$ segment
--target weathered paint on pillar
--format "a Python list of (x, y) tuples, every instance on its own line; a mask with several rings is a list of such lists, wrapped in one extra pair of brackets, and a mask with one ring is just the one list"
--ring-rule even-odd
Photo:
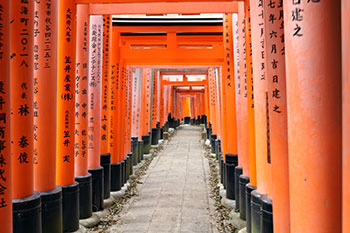
[(76, 42), (76, 80), (75, 91), (76, 95), (75, 114), (75, 176), (86, 176), (88, 173), (88, 156), (87, 152), (88, 146), (87, 136), (88, 126), (88, 89), (89, 83), (88, 79), (89, 55), (89, 13), (88, 15), (89, 8), (89, 4), (77, 4), (77, 26), (78, 30)]
[(108, 125), (109, 113), (109, 106), (108, 108), (109, 103), (110, 93), (110, 76), (111, 72), (110, 70), (111, 50), (111, 46), (112, 16), (108, 15), (104, 15), (103, 18), (103, 61), (102, 76), (103, 74), (102, 82), (101, 117), (101, 154), (107, 153), (109, 152), (108, 147), (108, 139), (109, 129)]
[(90, 15), (90, 35), (89, 39), (90, 43), (89, 54), (89, 72), (88, 81), (89, 85), (88, 92), (88, 169), (95, 169), (100, 167), (101, 138), (101, 100), (102, 78), (102, 70), (103, 48), (103, 16), (97, 15)]
[(269, 114), (267, 127), (268, 133), (268, 152), (266, 160), (271, 165), (272, 170), (272, 182), (269, 186), (268, 193), (273, 200), (274, 224), (274, 232), (290, 232), (289, 184), (288, 151), (287, 109), (285, 66), (284, 23), (283, 14), (283, 6), (282, 2), (276, 2), (274, 5), (265, 0), (264, 5), (265, 16), (269, 16), (264, 19), (266, 32), (265, 34), (266, 46), (266, 76), (268, 84), (268, 95), (266, 98)]
[(291, 0), (284, 2), (285, 37), (288, 122), (289, 167), (291, 222), (291, 232), (301, 232), (305, 233), (318, 232), (341, 232), (341, 132), (342, 128), (341, 121), (341, 54), (340, 1), (328, 1), (312, 0), (308, 1)]
[[(10, 30), (11, 40), (10, 50), (11, 58), (11, 67), (10, 74), (11, 88), (9, 91), (12, 97), (8, 100), (11, 104), (11, 143), (12, 165), (12, 195), (13, 199), (19, 199), (31, 196), (33, 193), (34, 182), (33, 171), (33, 119), (33, 99), (34, 92), (33, 88), (34, 52), (33, 54), (34, 43), (34, 25), (33, 21), (34, 9), (34, 1), (24, 1), (16, 0), (11, 2), (11, 26)], [(7, 114), (3, 114), (2, 117), (9, 120), (5, 118)]]
[(69, 0), (59, 0), (59, 13), (58, 20), (59, 24), (58, 33), (58, 37), (57, 80), (58, 84), (57, 89), (57, 133), (56, 162), (57, 174), (56, 179), (57, 185), (70, 185), (74, 183), (74, 165), (75, 161), (74, 154), (74, 142), (75, 120), (75, 68), (76, 24), (75, 20), (76, 14), (76, 3)]
[(225, 75), (224, 79), (226, 79), (223, 88), (226, 89), (226, 102), (227, 106), (226, 113), (227, 114), (226, 119), (226, 126), (227, 130), (226, 135), (227, 153), (234, 154), (238, 154), (237, 145), (237, 131), (236, 112), (236, 108), (235, 85), (234, 58), (233, 35), (232, 14), (224, 14), (224, 47), (225, 51), (224, 58), (223, 75)]
[(350, 2), (346, 0), (342, 0), (342, 59), (342, 63), (343, 101), (343, 188), (342, 225), (342, 232), (346, 233), (350, 233), (350, 222), (347, 220), (350, 215), (350, 153), (350, 65), (350, 46), (348, 42), (350, 39)]
[(267, 141), (269, 130), (267, 127), (267, 94), (266, 61), (265, 62), (266, 54), (265, 48), (266, 40), (270, 39), (268, 36), (265, 40), (265, 27), (264, 16), (267, 14), (264, 11), (264, 1), (260, 0), (250, 0), (251, 15), (252, 55), (253, 64), (254, 102), (254, 109), (255, 131), (256, 155), (257, 190), (263, 194), (269, 194), (270, 198), (272, 194), (271, 171), (271, 163), (270, 142)]
[(248, 122), (248, 107), (247, 83), (246, 61), (246, 57), (245, 38), (246, 38), (245, 31), (245, 17), (244, 2), (238, 2), (239, 9), (238, 16), (239, 41), (240, 62), (239, 64), (241, 84), (241, 116), (241, 146), (242, 152), (239, 158), (239, 164), (243, 169), (243, 173), (245, 176), (249, 176), (249, 169), (250, 171), (249, 162), (249, 145)]
[(10, 102), (10, 30), (10, 0), (0, 0), (0, 23), (2, 26), (0, 29), (1, 38), (0, 36), (0, 69), (2, 73), (0, 77), (0, 98), (1, 102), (0, 107), (0, 167), (1, 174), (0, 185), (2, 191), (0, 195), (0, 210), (1, 228), (4, 233), (12, 233), (12, 188), (11, 165), (10, 122), (10, 114), (11, 109)]
[(35, 1), (34, 34), (34, 123), (34, 190), (41, 192), (47, 192), (56, 189), (56, 140), (57, 92), (57, 44), (58, 20), (57, 16), (58, 4), (57, 0), (44, 0), (42, 1)]
[(245, 46), (246, 50), (246, 72), (247, 88), (248, 118), (249, 148), (249, 155), (250, 177), (250, 184), (254, 186), (258, 185), (257, 184), (256, 177), (256, 162), (255, 139), (255, 126), (254, 103), (254, 89), (253, 78), (252, 55), (251, 29), (250, 5), (250, 0), (246, 0), (245, 5), (245, 20), (246, 28), (245, 32), (246, 36)]

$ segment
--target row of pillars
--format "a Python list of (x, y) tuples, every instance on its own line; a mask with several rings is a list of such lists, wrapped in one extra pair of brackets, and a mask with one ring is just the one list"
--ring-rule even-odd
[(158, 89), (153, 86), (160, 72), (149, 69), (130, 69), (119, 56), (119, 38), (112, 38), (112, 16), (89, 15), (87, 4), (77, 4), (71, 0), (16, 1), (0, 0), (0, 67), (2, 74), (0, 78), (0, 212), (1, 232), (7, 233), (16, 232), (72, 232), (79, 229), (79, 220), (91, 217), (93, 212), (103, 210), (103, 200), (110, 197), (110, 191), (119, 191), (125, 185), (134, 165), (141, 162), (143, 153), (150, 153), (150, 144), (157, 145), (159, 136), (152, 135), (153, 129), (176, 127), (178, 123), (173, 116), (173, 109), (167, 105), (171, 102), (171, 88), (167, 87), (167, 97), (161, 97)]
[(242, 219), (247, 220), (247, 232), (326, 232), (350, 232), (349, 217), (349, 142), (348, 131), (349, 107), (348, 83), (349, 73), (349, 1), (341, 1), (299, 0), (282, 1), (272, 0), (251, 0), (238, 3), (238, 14), (224, 14), (224, 36), (225, 60), (221, 69), (209, 69), (208, 85), (209, 93), (209, 125), (207, 125), (207, 138), (211, 139), (212, 153), (216, 153), (220, 161), (221, 181), (226, 189), (227, 198), (236, 199), (236, 207)]

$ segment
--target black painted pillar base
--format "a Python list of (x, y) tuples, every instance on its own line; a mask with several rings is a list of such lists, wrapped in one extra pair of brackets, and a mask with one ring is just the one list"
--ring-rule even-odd
[(42, 233), (42, 223), (41, 202), (41, 198), (39, 192), (35, 192), (32, 196), (26, 198), (20, 199), (13, 199), (13, 233), (24, 233), (22, 232), (31, 233)]
[(261, 197), (261, 202), (262, 222), (261, 229), (261, 233), (273, 233), (273, 209), (272, 200), (267, 197), (269, 196), (265, 195)]
[(160, 138), (161, 140), (164, 139), (164, 126), (160, 128)]
[(92, 175), (92, 208), (93, 212), (95, 212), (103, 210), (104, 190), (103, 184), (104, 182), (104, 172), (103, 167), (99, 167), (101, 168), (90, 169), (88, 170), (91, 175)]
[(104, 193), (103, 197), (104, 199), (108, 199), (110, 196), (110, 187), (111, 171), (111, 167), (110, 160), (111, 154), (109, 153), (104, 153), (106, 154), (101, 154), (100, 164), (103, 168), (104, 172), (104, 180), (103, 187)]
[(152, 128), (151, 139), (151, 145), (158, 145), (158, 129), (156, 128)]
[(75, 177), (75, 181), (79, 183), (79, 205), (80, 219), (84, 219), (88, 218), (92, 216), (92, 176), (89, 172), (86, 176), (79, 176)]
[(252, 219), (252, 214), (251, 201), (251, 195), (252, 191), (256, 190), (256, 187), (253, 186), (249, 184), (247, 184), (246, 187), (246, 221), (247, 233), (251, 233)]
[(143, 151), (145, 154), (149, 154), (150, 152), (151, 145), (150, 140), (150, 135), (143, 135), (142, 138), (143, 144), (144, 142), (143, 147)]
[(76, 181), (74, 184), (65, 186), (61, 186), (62, 190), (62, 200), (63, 206), (62, 204), (63, 216), (63, 232), (73, 232), (78, 230), (79, 228), (79, 185)]
[(62, 207), (62, 191), (61, 187), (57, 187), (57, 188), (48, 192), (41, 192), (40, 194), (41, 198), (42, 214), (42, 232), (47, 233), (45, 232), (56, 233), (61, 233), (63, 230)]
[(191, 118), (189, 117), (185, 117), (184, 120), (185, 125), (186, 124), (190, 124)]
[(258, 192), (255, 190), (251, 192), (251, 232), (257, 233), (261, 233), (261, 199), (262, 195)]
[(228, 199), (235, 200), (235, 184), (236, 186), (234, 174), (235, 170), (235, 167), (238, 166), (238, 155), (236, 154), (232, 154), (226, 153), (225, 159), (226, 157), (225, 166), (225, 175), (224, 179), (226, 180), (226, 196)]
[(243, 171), (243, 169), (242, 168), (237, 166), (236, 168), (235, 166), (235, 194), (236, 206), (235, 210), (238, 211), (239, 211), (240, 207), (239, 202), (240, 204), (239, 188), (239, 176), (242, 175)]
[(132, 157), (133, 155), (132, 153), (128, 153), (127, 156), (127, 173), (126, 171), (127, 177), (126, 175), (127, 179), (128, 181), (129, 179), (129, 178), (133, 173)]
[(245, 187), (249, 182), (250, 181), (249, 177), (242, 175), (239, 178), (239, 197), (240, 213), (240, 217), (242, 220), (246, 220), (246, 187)]
[(122, 186), (121, 183), (122, 183), (121, 176), (121, 163), (117, 163), (115, 164), (111, 164), (111, 191), (120, 191)]

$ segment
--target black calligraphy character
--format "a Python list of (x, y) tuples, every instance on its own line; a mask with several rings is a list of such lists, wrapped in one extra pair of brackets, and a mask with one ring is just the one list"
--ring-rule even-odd
[(273, 77), (273, 83), (278, 83), (278, 77), (279, 76), (275, 75)]
[(275, 20), (277, 20), (274, 14), (270, 14), (269, 17), (269, 21), (273, 24)]
[(301, 28), (297, 23), (296, 26), (294, 29), (293, 37), (294, 36), (299, 36), (300, 37), (304, 35), (300, 33), (301, 29)]
[(18, 112), (22, 117), (23, 115), (26, 116), (29, 114), (29, 106), (28, 108), (27, 104), (23, 104), (25, 105), (20, 105), (19, 112)]
[(67, 138), (65, 141), (64, 139), (63, 145), (67, 147), (69, 146), (70, 142), (69, 138), (68, 140)]
[(272, 44), (272, 48), (271, 53), (272, 53), (276, 54), (277, 52), (276, 44)]
[(0, 110), (4, 109), (3, 108), (3, 104), (5, 104), (6, 103), (2, 96), (0, 96)]
[(276, 105), (273, 107), (273, 111), (279, 113), (281, 113), (280, 109), (279, 111), (279, 107), (280, 106)]
[(5, 190), (8, 189), (0, 183), (0, 195), (4, 195), (5, 194)]
[(2, 152), (6, 147), (4, 144), (7, 142), (4, 140), (0, 140), (0, 152)]
[(297, 5), (301, 4), (301, 0), (293, 0), (293, 5)]
[(275, 31), (271, 31), (270, 34), (270, 39), (273, 38), (277, 38), (277, 32)]
[(70, 156), (69, 155), (65, 155), (64, 157), (63, 155), (63, 162), (68, 162), (69, 164), (70, 160)]
[(0, 178), (4, 181), (6, 181), (6, 177), (4, 177), (5, 170), (4, 169), (0, 169)]
[(23, 136), (20, 138), (19, 145), (21, 148), (25, 148), (29, 145), (27, 137)]
[(271, 8), (275, 8), (275, 1), (271, 0), (270, 1), (268, 4), (269, 7)]
[(305, 10), (298, 8), (294, 8), (296, 9), (292, 11), (292, 21), (302, 21), (303, 19), (302, 12)]
[(0, 92), (1, 94), (5, 94), (5, 90), (4, 92), (5, 88), (4, 90), (4, 85), (3, 81), (0, 81)]
[(274, 59), (273, 60), (271, 63), (272, 63), (272, 68), (275, 69), (277, 68), (278, 61)]
[(1, 198), (0, 204), (0, 208), (6, 207), (7, 205), (7, 204), (4, 198)]
[(5, 165), (7, 165), (6, 160), (3, 155), (4, 154), (0, 154), (0, 166), (3, 167)]
[(25, 152), (22, 153), (21, 152), (18, 158), (19, 162), (22, 163), (29, 163), (28, 158), (28, 154)]
[(281, 98), (280, 93), (280, 89), (279, 91), (276, 87), (275, 91), (274, 89), (272, 95), (273, 98), (277, 98), (277, 99)]

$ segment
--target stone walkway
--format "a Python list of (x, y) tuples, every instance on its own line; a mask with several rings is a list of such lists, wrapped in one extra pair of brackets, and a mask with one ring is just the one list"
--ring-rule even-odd
[(171, 232), (199, 232), (203, 233), (208, 232), (216, 232), (214, 217), (211, 216), (213, 206), (209, 197), (208, 176), (209, 172), (208, 161), (203, 157), (204, 151), (201, 144), (201, 128), (194, 126), (182, 126), (165, 146), (163, 151), (153, 160), (146, 174), (141, 181), (143, 184), (138, 185), (139, 194), (131, 200), (131, 204), (124, 212), (116, 225), (111, 228), (110, 232), (150, 232), (154, 233)]

